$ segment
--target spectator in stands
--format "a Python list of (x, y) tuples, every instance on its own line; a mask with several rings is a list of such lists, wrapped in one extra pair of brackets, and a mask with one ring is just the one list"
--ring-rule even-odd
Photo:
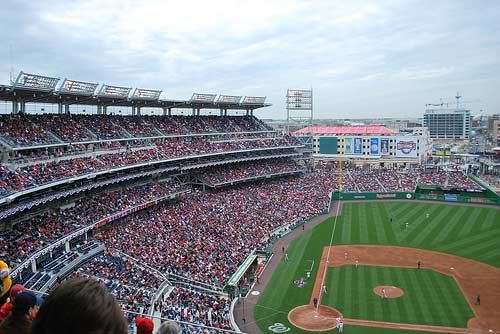
[(11, 263), (19, 263), (25, 257), (38, 249), (42, 248), (80, 227), (108, 216), (115, 212), (130, 208), (138, 204), (157, 198), (165, 196), (182, 188), (179, 182), (171, 180), (159, 184), (151, 183), (104, 192), (94, 197), (76, 201), (74, 207), (66, 209), (59, 209), (55, 211), (50, 211), (19, 224), (13, 225), (12, 230), (0, 232), (0, 255), (10, 259)]
[[(12, 281), (10, 275), (10, 270), (9, 265), (5, 262), (1, 260), (0, 261), (0, 304), (3, 304), (7, 299), (9, 295), (9, 289), (10, 291), (12, 285)], [(6, 254), (1, 254), (2, 258)]]
[(0, 309), (0, 322), (4, 320), (7, 316), (11, 314), (12, 309), (14, 301), (17, 295), (25, 290), (24, 286), (20, 284), (13, 285), (10, 291), (10, 300), (3, 304)]
[(161, 324), (160, 328), (158, 329), (157, 334), (177, 334), (181, 333), (181, 328), (176, 322), (172, 320), (169, 320)]
[(79, 278), (65, 281), (45, 299), (44, 303), (41, 307), (35, 320), (32, 325), (31, 334), (83, 334), (92, 333), (123, 334), (127, 333), (127, 323), (115, 298), (100, 284), (96, 280), (85, 278)]
[(0, 325), (0, 334), (29, 334), (32, 321), (36, 313), (37, 307), (37, 299), (34, 293), (25, 290), (17, 295), (13, 304), (12, 313), (4, 319)]
[(137, 316), (135, 320), (137, 329), (137, 334), (152, 334), (154, 329), (154, 325), (153, 321), (147, 318), (144, 318)]

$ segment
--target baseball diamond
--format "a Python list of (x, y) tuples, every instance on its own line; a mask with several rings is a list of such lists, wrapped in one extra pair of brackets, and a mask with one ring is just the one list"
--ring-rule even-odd
[[(394, 201), (364, 202), (342, 202), (332, 245), (328, 248), (335, 217), (331, 217), (323, 221), (318, 216), (318, 225), (295, 238), (288, 247), (290, 262), (280, 262), (254, 309), (255, 320), (264, 333), (273, 333), (266, 329), (272, 323), (281, 323), (297, 333), (315, 331), (336, 332), (335, 317), (343, 317), (346, 333), (388, 333), (437, 332), (468, 333), (500, 330), (500, 254), (496, 251), (500, 234), (500, 210), (494, 208), (415, 202), (411, 203)], [(303, 289), (289, 283), (303, 276), (303, 269), (312, 258), (317, 264)], [(389, 298), (393, 287), (400, 289), (399, 298)], [(476, 295), (481, 295), (481, 305), (476, 305)], [(383, 287), (388, 298), (381, 297)], [(314, 309), (314, 299), (317, 299), (318, 309)]]
[(500, 334), (500, 77), (498, 36), (500, 31), (500, 1), (379, 1), (375, 0), (133, 1), (26, 1), (4, 0), (0, 12), (0, 31), (4, 31), (0, 60), (0, 334), (88, 334), (294, 334), (317, 333), (404, 334), (421, 333)]

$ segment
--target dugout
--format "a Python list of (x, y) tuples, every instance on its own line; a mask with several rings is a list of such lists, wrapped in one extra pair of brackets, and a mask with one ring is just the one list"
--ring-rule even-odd
[(251, 287), (254, 282), (260, 275), (268, 258), (269, 254), (261, 251), (255, 251), (247, 257), (241, 264), (225, 286), (224, 285), (223, 291), (229, 294), (233, 298), (240, 296), (246, 296)]

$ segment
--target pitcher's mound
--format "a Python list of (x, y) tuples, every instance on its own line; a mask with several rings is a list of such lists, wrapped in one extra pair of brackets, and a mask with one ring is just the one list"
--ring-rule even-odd
[(325, 331), (333, 329), (336, 327), (336, 317), (342, 317), (341, 313), (332, 307), (320, 305), (317, 310), (311, 305), (302, 305), (291, 310), (288, 315), (288, 320), (295, 326), (301, 329), (309, 331)]
[[(379, 296), (383, 298), (398, 298), (404, 295), (404, 291), (401, 289), (397, 287), (393, 286), (386, 286), (382, 285), (384, 286), (378, 286), (373, 289), (373, 292)], [(385, 297), (384, 294), (384, 289), (385, 291)]]

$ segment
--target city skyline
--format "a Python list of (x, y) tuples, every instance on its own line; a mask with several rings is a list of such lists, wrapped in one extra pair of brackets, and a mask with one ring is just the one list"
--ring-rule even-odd
[(7, 31), (0, 52), (0, 84), (9, 84), (11, 69), (15, 76), (20, 70), (44, 75), (117, 85), (164, 90), (162, 98), (189, 99), (193, 92), (233, 95), (264, 96), (274, 105), (255, 113), (258, 118), (286, 119), (285, 98), (287, 88), (314, 90), (314, 112), (317, 119), (362, 118), (422, 118), (427, 103), (454, 102), (456, 93), (460, 92), (463, 101), (476, 101), (465, 106), (473, 115), (498, 113), (500, 109), (500, 96), (495, 92), (500, 85), (500, 25), (496, 19), (500, 11), (500, 3), (494, 1), (466, 2), (450, 1), (438, 2), (365, 2), (297, 1), (207, 2), (191, 1), (177, 2), (149, 1), (142, 3), (124, 1), (79, 1), (68, 3), (53, 1), (41, 3), (7, 1), (0, 16), (0, 29)]

